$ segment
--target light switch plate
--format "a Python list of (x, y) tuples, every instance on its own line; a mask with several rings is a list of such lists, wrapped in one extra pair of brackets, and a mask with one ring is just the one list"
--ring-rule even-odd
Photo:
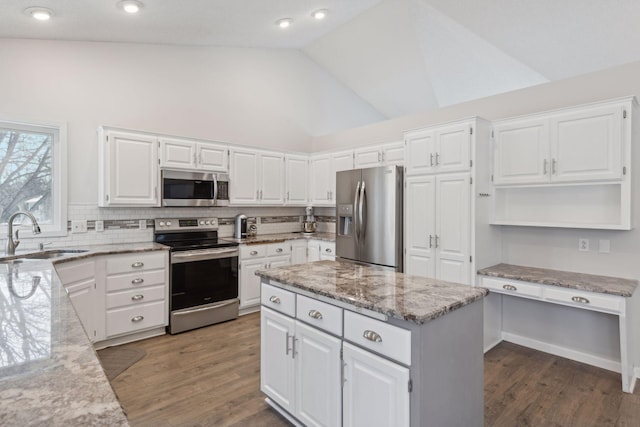
[(86, 233), (87, 231), (87, 220), (72, 220), (71, 223), (71, 232), (72, 234), (81, 233)]
[(599, 241), (599, 252), (602, 253), (610, 253), (610, 240), (606, 239), (602, 239), (600, 240)]
[(96, 220), (95, 223), (95, 231), (98, 232), (103, 232), (104, 230), (104, 221), (102, 220)]

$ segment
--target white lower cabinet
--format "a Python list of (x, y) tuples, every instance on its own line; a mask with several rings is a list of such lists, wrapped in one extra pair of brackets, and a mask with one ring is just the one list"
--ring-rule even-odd
[(259, 307), (261, 294), (260, 289), (260, 278), (255, 275), (256, 270), (286, 266), (291, 264), (291, 256), (292, 246), (287, 242), (283, 243), (275, 243), (260, 245), (247, 245), (241, 246), (240, 251), (239, 263), (240, 267), (239, 282), (239, 289), (240, 309), (252, 309), (250, 310), (245, 310), (240, 314), (247, 314), (255, 308)]
[(291, 249), (291, 265), (306, 263), (307, 262), (308, 244), (307, 240), (302, 239), (298, 240), (294, 240), (290, 241)]
[(343, 405), (343, 425), (353, 427), (391, 426), (400, 427), (410, 425), (410, 393), (407, 387), (410, 377), (409, 369), (345, 342), (343, 346), (344, 372)]

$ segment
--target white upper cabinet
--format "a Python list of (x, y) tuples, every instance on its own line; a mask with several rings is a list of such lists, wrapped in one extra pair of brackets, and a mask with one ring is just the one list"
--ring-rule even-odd
[(285, 176), (286, 188), (285, 203), (288, 205), (304, 205), (308, 204), (309, 176), (308, 170), (309, 160), (308, 156), (292, 155), (285, 155), (285, 164), (286, 169)]
[(389, 165), (400, 165), (404, 164), (404, 142), (395, 142), (358, 149), (354, 151), (354, 168), (365, 168)]
[(562, 183), (593, 181), (613, 181), (622, 179), (623, 173), (625, 148), (629, 143), (630, 133), (625, 131), (625, 117), (631, 110), (631, 100), (581, 107), (524, 118), (499, 121), (494, 124), (494, 185), (516, 185)]
[(428, 173), (437, 173), (467, 171), (471, 168), (471, 143), (473, 128), (470, 120), (453, 124), (436, 126), (407, 133), (405, 137), (405, 162), (407, 170), (407, 175), (418, 175)]
[(310, 164), (310, 201), (312, 205), (335, 206), (335, 186), (336, 172), (346, 170), (350, 170), (354, 168), (354, 152), (350, 150), (314, 156), (311, 157)]
[(160, 138), (160, 166), (164, 168), (211, 171), (228, 171), (228, 148), (224, 145), (206, 142), (200, 142), (171, 138)]
[(159, 172), (158, 165), (158, 142), (156, 138), (148, 135), (110, 130), (101, 128), (99, 142), (99, 197), (98, 205), (102, 207), (111, 206), (160, 206), (158, 191)]
[(258, 205), (262, 204), (275, 205), (284, 205), (284, 155), (280, 153), (268, 152), (246, 149), (230, 149), (230, 205)]

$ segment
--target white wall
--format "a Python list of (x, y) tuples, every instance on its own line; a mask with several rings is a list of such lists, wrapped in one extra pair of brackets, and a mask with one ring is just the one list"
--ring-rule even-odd
[[(374, 143), (399, 140), (402, 136), (402, 131), (476, 115), (492, 120), (630, 95), (640, 95), (640, 61), (626, 65), (561, 81), (557, 81), (418, 114), (399, 118), (316, 138), (312, 141), (314, 151), (361, 146)], [(569, 229), (502, 226), (502, 261), (515, 264), (640, 279), (640, 228), (628, 231), (582, 230)], [(640, 226), (640, 148), (640, 138), (636, 138), (633, 148), (633, 222), (636, 227)], [(611, 243), (611, 254), (598, 253), (598, 243), (599, 239), (609, 239)], [(589, 252), (578, 252), (578, 238), (589, 238), (591, 245)], [(640, 123), (640, 117), (636, 116), (635, 120)]]
[(69, 202), (96, 202), (97, 162), (96, 130), (99, 125), (105, 125), (285, 150), (309, 152), (313, 136), (378, 121), (382, 116), (303, 54), (294, 50), (192, 47), (179, 46), (0, 39), (0, 117), (21, 120), (63, 121), (68, 123)]

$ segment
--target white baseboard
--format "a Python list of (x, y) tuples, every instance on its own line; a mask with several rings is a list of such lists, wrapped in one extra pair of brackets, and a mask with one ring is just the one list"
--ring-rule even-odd
[(241, 316), (249, 314), (260, 311), (260, 305), (256, 305), (256, 306), (249, 307), (240, 309), (239, 312), (239, 316)]
[(487, 344), (488, 343), (485, 343), (484, 348), (484, 353), (486, 353), (489, 351), (501, 342), (502, 342), (502, 339), (498, 338), (496, 339), (491, 341)]
[(163, 335), (167, 332), (164, 326), (161, 327), (152, 329), (136, 333), (105, 340), (94, 343), (94, 347), (96, 350), (103, 349), (108, 347), (120, 345), (135, 341), (141, 340), (157, 336)]
[(265, 402), (277, 412), (286, 419), (292, 424), (296, 427), (305, 427), (301, 424), (286, 411), (269, 398), (267, 398), (269, 397), (265, 398)]
[[(503, 340), (506, 341), (565, 358), (612, 371), (617, 373), (621, 373), (621, 362), (582, 352), (572, 349), (514, 334), (503, 332), (502, 335)], [(636, 372), (635, 376), (638, 376)]]

